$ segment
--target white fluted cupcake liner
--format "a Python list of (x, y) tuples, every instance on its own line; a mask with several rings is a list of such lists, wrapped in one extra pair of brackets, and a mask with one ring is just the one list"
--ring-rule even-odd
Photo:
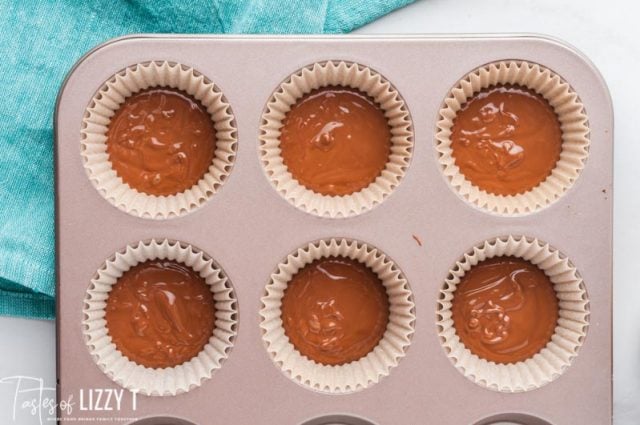
[[(121, 386), (150, 396), (170, 396), (186, 392), (201, 385), (205, 379), (209, 379), (227, 357), (236, 336), (237, 320), (237, 301), (231, 285), (223, 271), (209, 258), (203, 253), (190, 245), (165, 240), (159, 241), (151, 240), (130, 245), (106, 261), (92, 280), (85, 299), (83, 324), (85, 339), (91, 355), (101, 370), (110, 378)], [(108, 332), (105, 316), (106, 302), (112, 287), (127, 270), (138, 264), (153, 259), (167, 259), (182, 263), (190, 267), (201, 276), (210, 287), (215, 303), (215, 326), (212, 336), (201, 352), (191, 360), (174, 367), (159, 369), (153, 369), (138, 364), (125, 357), (117, 348)]]
[[(298, 208), (315, 215), (326, 217), (346, 217), (356, 215), (369, 210), (380, 203), (398, 186), (409, 164), (413, 147), (413, 136), (412, 125), (408, 110), (403, 100), (393, 86), (379, 74), (367, 67), (354, 63), (328, 61), (323, 63), (316, 63), (295, 73), (285, 82), (281, 84), (267, 104), (262, 119), (260, 142), (260, 154), (266, 174), (273, 186), (285, 199)], [(333, 85), (349, 87), (360, 90), (373, 98), (383, 111), (391, 129), (391, 152), (387, 163), (380, 176), (366, 188), (352, 194), (340, 196), (324, 195), (313, 191), (300, 184), (288, 170), (282, 159), (279, 139), (283, 120), (290, 109), (301, 97), (315, 89)]]
[[(298, 383), (318, 391), (333, 393), (348, 393), (367, 388), (389, 374), (391, 369), (398, 365), (400, 359), (404, 357), (414, 331), (415, 307), (407, 281), (396, 265), (380, 251), (361, 242), (344, 239), (330, 239), (311, 243), (289, 255), (278, 267), (266, 288), (266, 294), (262, 299), (261, 326), (266, 347), (273, 360), (285, 374)], [(339, 365), (324, 365), (311, 360), (297, 351), (286, 336), (281, 317), (282, 298), (290, 280), (298, 271), (316, 259), (339, 256), (358, 261), (369, 267), (381, 280), (385, 287), (389, 300), (389, 320), (386, 330), (377, 346), (365, 357), (347, 364)]]
[[(440, 338), (446, 353), (457, 369), (465, 376), (479, 385), (494, 390), (505, 392), (520, 392), (536, 389), (556, 379), (570, 366), (585, 338), (589, 316), (587, 295), (583, 282), (576, 269), (565, 256), (547, 244), (534, 239), (528, 239), (523, 236), (510, 236), (488, 241), (465, 254), (450, 271), (440, 295), (437, 325)], [(456, 288), (465, 274), (474, 266), (486, 259), (502, 256), (514, 256), (528, 261), (540, 268), (548, 276), (554, 287), (559, 302), (559, 316), (555, 331), (549, 343), (541, 351), (525, 361), (509, 364), (499, 364), (485, 360), (472, 353), (461, 341), (455, 330), (451, 308)]]
[[(237, 132), (230, 106), (219, 89), (201, 74), (190, 67), (165, 61), (144, 63), (131, 66), (113, 76), (97, 92), (86, 111), (83, 119), (81, 147), (81, 153), (87, 173), (92, 183), (102, 196), (119, 209), (136, 216), (154, 219), (164, 219), (183, 215), (199, 207), (212, 197), (228, 176), (234, 163), (237, 141)], [(168, 196), (157, 196), (140, 192), (123, 181), (112, 167), (107, 150), (107, 132), (111, 119), (126, 98), (142, 90), (154, 87), (167, 87), (182, 90), (201, 102), (211, 116), (216, 132), (216, 147), (213, 160), (206, 174), (192, 187), (181, 193)]]
[[(588, 119), (583, 106), (578, 96), (566, 81), (545, 67), (523, 61), (500, 61), (479, 68), (468, 74), (452, 89), (439, 113), (436, 137), (437, 143), (436, 147), (444, 174), (453, 188), (465, 199), (476, 206), (492, 213), (503, 215), (521, 215), (534, 212), (552, 203), (571, 187), (581, 172), (588, 156), (589, 140)], [(465, 103), (481, 90), (501, 84), (510, 84), (519, 85), (533, 90), (546, 99), (557, 115), (561, 126), (562, 138), (562, 148), (559, 160), (549, 176), (536, 187), (524, 193), (516, 195), (497, 195), (486, 192), (465, 178), (453, 158), (450, 138), (455, 118)]]

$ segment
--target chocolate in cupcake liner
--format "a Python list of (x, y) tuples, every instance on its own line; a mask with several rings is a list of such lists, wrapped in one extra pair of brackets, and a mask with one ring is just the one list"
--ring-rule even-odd
[[(150, 62), (131, 66), (113, 76), (100, 88), (91, 101), (84, 115), (82, 128), (81, 153), (87, 173), (92, 183), (102, 196), (119, 209), (136, 216), (155, 219), (164, 219), (183, 215), (199, 207), (211, 198), (229, 175), (235, 158), (237, 133), (230, 106), (219, 89), (201, 74), (189, 66), (166, 62)], [(143, 193), (130, 186), (121, 179), (112, 167), (107, 150), (107, 132), (111, 119), (126, 98), (142, 90), (154, 87), (164, 87), (178, 89), (190, 95), (201, 103), (211, 116), (216, 132), (216, 145), (213, 160), (206, 173), (194, 186), (178, 194), (167, 196), (159, 196)]]
[[(465, 377), (486, 388), (504, 392), (520, 392), (536, 389), (556, 379), (570, 366), (585, 338), (589, 317), (587, 294), (583, 282), (576, 269), (565, 256), (547, 244), (534, 239), (528, 239), (522, 236), (510, 236), (485, 242), (464, 255), (450, 271), (440, 295), (438, 303), (437, 322), (438, 333), (446, 353), (455, 366)], [(542, 270), (549, 278), (552, 283), (558, 299), (559, 316), (555, 331), (549, 342), (541, 351), (525, 361), (507, 364), (500, 364), (480, 358), (464, 346), (456, 332), (452, 316), (452, 301), (455, 295), (455, 291), (463, 276), (474, 266), (487, 259), (502, 256), (511, 256), (521, 258), (530, 262)]]
[[(397, 366), (409, 346), (414, 331), (415, 307), (407, 281), (396, 265), (380, 251), (361, 242), (344, 239), (330, 239), (311, 243), (289, 255), (277, 268), (266, 288), (266, 295), (262, 298), (261, 323), (265, 345), (272, 359), (285, 374), (298, 383), (315, 390), (337, 394), (358, 391), (376, 383), (383, 377), (388, 375), (393, 367)], [(281, 316), (281, 306), (284, 293), (291, 278), (301, 269), (315, 260), (335, 256), (349, 258), (360, 262), (370, 268), (380, 279), (385, 287), (389, 302), (389, 322), (381, 340), (373, 350), (361, 359), (342, 365), (326, 365), (316, 362), (301, 354), (290, 342), (285, 333)]]
[[(192, 246), (167, 240), (158, 241), (152, 240), (130, 245), (107, 260), (92, 279), (85, 299), (83, 311), (84, 316), (83, 325), (86, 344), (92, 357), (101, 370), (111, 379), (123, 387), (151, 396), (161, 396), (174, 395), (186, 392), (201, 385), (205, 379), (209, 379), (227, 357), (236, 336), (237, 320), (237, 302), (231, 285), (223, 271), (207, 256)], [(174, 367), (153, 369), (138, 364), (130, 360), (119, 351), (108, 332), (108, 325), (105, 319), (106, 302), (112, 287), (125, 272), (139, 263), (154, 259), (168, 259), (187, 265), (200, 275), (210, 287), (215, 303), (215, 325), (212, 336), (199, 354), (189, 361)]]
[[(562, 196), (573, 184), (578, 177), (588, 156), (589, 140), (588, 119), (581, 101), (570, 85), (559, 76), (543, 66), (522, 61), (500, 61), (479, 68), (468, 74), (452, 89), (439, 112), (436, 137), (436, 147), (443, 172), (452, 187), (459, 195), (472, 204), (493, 213), (503, 215), (521, 215), (534, 212), (549, 205)], [(516, 195), (495, 195), (481, 189), (466, 178), (455, 163), (450, 137), (456, 116), (466, 102), (470, 100), (480, 91), (501, 84), (519, 85), (534, 91), (546, 99), (557, 115), (562, 133), (562, 145), (559, 159), (551, 173), (544, 181), (529, 191)]]
[[(399, 184), (409, 164), (413, 147), (413, 137), (412, 124), (406, 105), (394, 87), (379, 74), (367, 67), (355, 63), (327, 61), (323, 63), (316, 63), (300, 70), (280, 85), (268, 102), (262, 117), (260, 141), (260, 155), (267, 176), (273, 187), (289, 202), (298, 208), (315, 215), (326, 217), (347, 217), (362, 213), (381, 203)], [(300, 184), (291, 174), (280, 155), (280, 136), (283, 119), (294, 104), (306, 94), (316, 89), (328, 86), (342, 86), (360, 90), (372, 98), (383, 111), (391, 130), (391, 149), (387, 164), (380, 174), (369, 186), (352, 194), (340, 196), (324, 195), (313, 191)]]

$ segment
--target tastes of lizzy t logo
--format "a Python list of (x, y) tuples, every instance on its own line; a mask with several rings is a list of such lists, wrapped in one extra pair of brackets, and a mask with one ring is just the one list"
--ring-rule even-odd
[[(105, 415), (105, 418), (99, 416), (99, 412), (116, 412), (121, 410), (125, 402), (125, 393), (131, 393), (131, 411), (137, 411), (137, 391), (126, 391), (122, 389), (97, 388), (85, 389), (80, 389), (76, 398), (73, 393), (65, 398), (61, 396), (59, 402), (56, 401), (56, 388), (45, 386), (43, 379), (25, 376), (11, 376), (0, 378), (0, 383), (4, 387), (8, 387), (13, 400), (10, 415), (11, 420), (15, 423), (26, 415), (36, 418), (39, 424), (56, 421), (56, 415), (58, 408), (62, 416), (69, 418), (107, 421), (118, 419)], [(79, 415), (82, 417), (75, 417), (74, 413)]]

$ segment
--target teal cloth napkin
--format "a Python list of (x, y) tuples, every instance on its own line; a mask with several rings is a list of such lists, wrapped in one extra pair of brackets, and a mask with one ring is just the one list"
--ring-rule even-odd
[(52, 116), (57, 93), (67, 71), (89, 49), (110, 38), (131, 33), (342, 33), (350, 31), (414, 0), (107, 0), (0, 0), (0, 165), (0, 314), (5, 315), (52, 319), (55, 313), (53, 146)]

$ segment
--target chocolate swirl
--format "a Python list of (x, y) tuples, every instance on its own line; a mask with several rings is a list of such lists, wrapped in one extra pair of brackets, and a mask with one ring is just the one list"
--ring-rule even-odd
[(281, 313), (285, 332), (290, 341), (298, 351), (309, 358), (322, 364), (337, 365), (348, 363), (362, 358), (375, 348), (385, 332), (389, 316), (389, 302), (385, 288), (376, 274), (364, 265), (356, 261), (341, 257), (331, 257), (317, 260), (301, 269), (289, 282), (282, 301)]
[(197, 356), (212, 335), (215, 321), (214, 301), (210, 288), (200, 276), (186, 265), (168, 260), (152, 260), (137, 265), (124, 273), (113, 287), (107, 300), (105, 317), (109, 334), (117, 348), (130, 360), (149, 368), (163, 368), (177, 366)]
[(210, 115), (200, 103), (190, 96), (178, 90), (165, 88), (154, 88), (139, 92), (127, 98), (113, 116), (107, 132), (107, 153), (114, 169), (119, 177), (132, 188), (151, 195), (166, 196), (182, 192), (192, 187), (202, 178), (211, 165), (215, 153), (216, 131)]
[(283, 121), (280, 139), (280, 146), (283, 162), (296, 180), (309, 189), (325, 195), (348, 195), (366, 188), (379, 176), (389, 160), (391, 145), (391, 131), (384, 113), (374, 100), (359, 90), (346, 87), (329, 86), (310, 92), (293, 105)]
[(489, 193), (500, 195), (515, 195), (530, 190), (541, 183), (549, 176), (559, 159), (562, 146), (562, 134), (560, 124), (556, 113), (546, 100), (534, 91), (519, 86), (507, 85), (499, 85), (483, 90), (462, 106), (454, 121), (451, 137), (452, 155), (462, 174), (475, 185)]
[(546, 346), (554, 332), (558, 317), (558, 301), (550, 280), (538, 267), (523, 259), (512, 257), (496, 257), (479, 263), (463, 276), (455, 291), (452, 308), (453, 319), (456, 331), (465, 346), (478, 356), (497, 363), (512, 363), (525, 360), (533, 356)]

